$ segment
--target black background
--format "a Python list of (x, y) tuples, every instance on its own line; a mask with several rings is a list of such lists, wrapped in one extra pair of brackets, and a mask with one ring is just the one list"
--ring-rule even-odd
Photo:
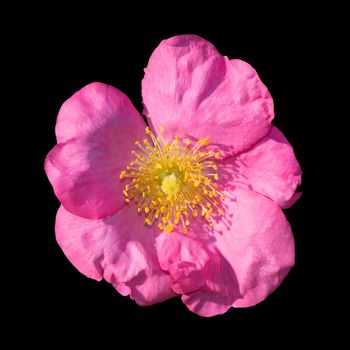
[[(28, 268), (22, 283), (28, 287), (28, 292), (21, 299), (23, 307), (19, 312), (29, 323), (33, 314), (40, 319), (40, 325), (47, 323), (52, 327), (62, 319), (75, 325), (88, 324), (92, 327), (108, 320), (110, 325), (131, 321), (159, 321), (163, 322), (188, 321), (211, 325), (227, 323), (235, 330), (256, 328), (305, 330), (317, 317), (319, 309), (318, 300), (315, 296), (315, 284), (320, 283), (316, 274), (315, 241), (321, 239), (318, 232), (313, 229), (313, 218), (315, 205), (312, 169), (315, 162), (314, 153), (314, 144), (311, 139), (312, 127), (317, 119), (314, 108), (315, 99), (310, 92), (313, 78), (317, 73), (316, 54), (321, 33), (317, 28), (305, 25), (303, 18), (298, 17), (298, 25), (293, 21), (282, 26), (283, 20), (267, 28), (265, 20), (258, 26), (226, 24), (200, 23), (183, 24), (181, 20), (171, 26), (166, 24), (151, 26), (126, 20), (119, 26), (112, 19), (101, 25), (90, 18), (65, 30), (65, 21), (57, 20), (48, 28), (49, 20), (23, 34), (25, 39), (20, 51), (28, 57), (23, 68), (26, 72), (25, 87), (28, 91), (26, 106), (32, 116), (25, 126), (30, 129), (30, 138), (26, 144), (29, 157), (28, 167), (30, 176), (29, 198), (26, 203), (30, 217), (29, 224), (34, 227), (29, 236), (24, 239), (29, 257), (24, 263)], [(160, 41), (171, 36), (186, 33), (197, 34), (212, 42), (224, 56), (246, 60), (255, 68), (273, 96), (275, 105), (275, 118), (273, 123), (281, 129), (293, 146), (303, 171), (302, 198), (285, 213), (292, 226), (296, 245), (296, 265), (278, 289), (263, 302), (254, 307), (243, 309), (230, 309), (226, 314), (210, 318), (202, 318), (188, 311), (179, 298), (146, 308), (139, 307), (127, 297), (121, 297), (107, 282), (96, 282), (85, 277), (76, 270), (65, 257), (56, 242), (54, 232), (55, 215), (59, 205), (43, 169), (45, 156), (55, 144), (54, 126), (57, 114), (62, 103), (81, 87), (96, 80), (115, 86), (127, 94), (138, 110), (142, 112), (141, 93), (141, 80), (149, 57)]]

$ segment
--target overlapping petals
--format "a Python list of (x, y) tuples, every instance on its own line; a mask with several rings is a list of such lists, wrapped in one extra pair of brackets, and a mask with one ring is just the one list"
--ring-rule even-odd
[[(158, 257), (161, 267), (172, 275), (173, 283), (172, 287), (174, 291), (183, 294), (183, 300), (190, 310), (203, 316), (211, 316), (225, 312), (230, 306), (241, 307), (252, 306), (265, 299), (280, 283), (294, 264), (294, 243), (290, 227), (281, 209), (271, 200), (251, 190), (237, 186), (233, 192), (227, 194), (226, 213), (223, 218), (219, 221), (210, 235), (197, 231), (198, 227), (192, 228), (186, 236), (178, 232), (168, 236), (160, 235), (157, 239), (157, 247)], [(205, 222), (201, 228), (205, 231)]]
[(282, 208), (289, 208), (299, 197), (301, 193), (294, 193), (301, 182), (301, 170), (293, 151), (292, 147), (282, 133), (276, 127), (272, 127), (268, 135), (253, 147), (247, 151), (241, 153), (235, 157), (231, 157), (222, 162), (220, 167), (222, 176), (228, 188), (234, 189), (234, 186), (238, 184), (244, 185), (253, 190), (270, 198)]
[(138, 302), (142, 305), (148, 305), (159, 302), (175, 295), (170, 288), (170, 278), (169, 274), (161, 270), (157, 260), (152, 229), (144, 225), (142, 220), (138, 220), (137, 212), (128, 206), (123, 207), (115, 214), (104, 219), (96, 220), (90, 220), (72, 214), (61, 206), (57, 214), (56, 223), (56, 239), (66, 256), (79, 271), (88, 277), (98, 280), (104, 279), (115, 285), (116, 289), (124, 295), (130, 294)]

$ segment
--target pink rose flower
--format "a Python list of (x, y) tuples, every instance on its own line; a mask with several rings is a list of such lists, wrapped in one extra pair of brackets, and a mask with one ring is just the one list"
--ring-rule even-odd
[(181, 35), (162, 41), (150, 58), (142, 84), (142, 95), (149, 128), (127, 97), (120, 90), (102, 83), (89, 84), (76, 93), (63, 104), (58, 115), (56, 127), (57, 144), (46, 157), (45, 166), (47, 175), (61, 204), (56, 217), (56, 238), (65, 255), (81, 273), (96, 280), (106, 279), (123, 296), (129, 295), (141, 306), (150, 305), (180, 295), (184, 304), (192, 311), (205, 317), (224, 313), (231, 307), (246, 307), (254, 305), (265, 299), (282, 281), (294, 264), (294, 242), (290, 226), (281, 210), (292, 205), (300, 197), (295, 191), (301, 180), (301, 171), (291, 146), (281, 132), (271, 124), (274, 114), (272, 97), (254, 69), (249, 64), (237, 59), (231, 60), (219, 54), (213, 45), (200, 37), (192, 35)]

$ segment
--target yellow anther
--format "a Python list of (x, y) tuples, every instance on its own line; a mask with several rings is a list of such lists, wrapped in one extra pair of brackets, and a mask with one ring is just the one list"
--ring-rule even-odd
[(174, 229), (174, 225), (172, 224), (168, 224), (166, 227), (165, 225), (164, 232), (172, 232)]
[(207, 178), (206, 177), (204, 181), (205, 185), (209, 186), (211, 183), (211, 179)]
[(205, 146), (209, 144), (209, 139), (207, 136), (207, 138), (199, 140), (197, 143), (199, 144), (197, 145), (204, 146)]
[(220, 152), (216, 152), (215, 155), (216, 160), (217, 159), (220, 158), (221, 155)]
[(199, 212), (195, 209), (193, 210), (192, 211), (192, 215), (194, 218), (197, 217), (198, 213)]
[(217, 180), (219, 180), (219, 177), (217, 173), (214, 174), (214, 179)]
[(125, 178), (126, 174), (126, 171), (124, 170), (122, 171), (121, 172), (119, 178), (121, 179)]
[(150, 211), (149, 207), (145, 207), (144, 212), (145, 210), (145, 212), (147, 215)]
[(125, 197), (128, 197), (128, 195), (127, 191), (123, 190), (123, 193)]

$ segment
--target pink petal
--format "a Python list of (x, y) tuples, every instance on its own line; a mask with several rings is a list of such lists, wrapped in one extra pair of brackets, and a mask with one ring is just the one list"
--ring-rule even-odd
[(235, 273), (238, 283), (241, 297), (232, 304), (236, 307), (246, 307), (254, 305), (265, 299), (269, 294), (275, 290), (285, 277), (294, 264), (294, 241), (290, 226), (282, 211), (273, 201), (250, 190), (236, 187), (231, 198), (227, 200), (227, 212), (226, 217), (229, 222), (220, 221), (217, 228), (218, 232), (215, 236), (217, 237), (216, 245), (223, 256), (232, 267)]
[(73, 215), (61, 206), (57, 214), (56, 223), (56, 239), (66, 256), (79, 271), (88, 277), (98, 280), (104, 279), (113, 284), (118, 291), (123, 295), (131, 294), (140, 304), (147, 305), (159, 302), (172, 297), (176, 295), (170, 290), (170, 279), (167, 273), (161, 270), (158, 263), (154, 246), (154, 237), (152, 229), (145, 226), (134, 207), (126, 206), (110, 217), (98, 220), (90, 220)]
[(226, 153), (237, 153), (249, 148), (268, 133), (270, 128), (270, 123), (273, 118), (273, 101), (267, 89), (258, 76), (255, 70), (248, 64), (240, 60), (230, 60), (220, 54), (212, 44), (195, 35), (180, 35), (161, 42), (153, 53), (145, 70), (145, 76), (142, 83), (142, 91), (145, 108), (145, 113), (158, 133), (161, 124), (165, 127), (164, 138), (172, 138), (175, 134), (181, 137), (188, 137), (201, 138), (209, 136), (212, 143), (219, 144)]
[(45, 170), (58, 198), (66, 209), (72, 213), (86, 218), (95, 219), (105, 217), (112, 214), (124, 204), (122, 191), (124, 184), (119, 181), (119, 174), (131, 160), (131, 152), (136, 139), (143, 139), (145, 124), (142, 118), (125, 95), (118, 90), (105, 84), (93, 83), (83, 88), (64, 103), (59, 114), (56, 127), (57, 138), (60, 143), (48, 154), (45, 163)]
[(251, 189), (270, 198), (283, 208), (290, 206), (301, 196), (299, 194), (295, 194), (295, 190), (301, 182), (301, 170), (293, 152), (293, 149), (284, 136), (276, 127), (273, 127), (270, 133), (254, 147), (249, 150), (234, 157), (229, 158), (224, 161), (222, 178), (227, 179), (233, 186), (238, 183), (245, 184)]

